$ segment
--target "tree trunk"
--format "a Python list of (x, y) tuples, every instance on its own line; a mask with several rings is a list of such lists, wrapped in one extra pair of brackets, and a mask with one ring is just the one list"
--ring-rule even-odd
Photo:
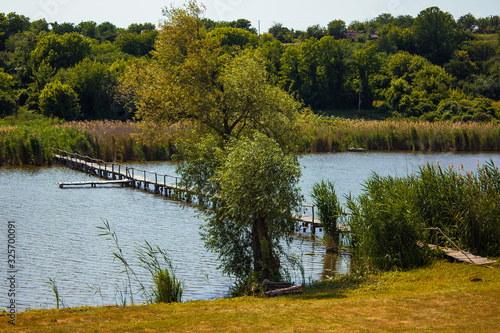
[(329, 235), (325, 235), (326, 251), (328, 253), (337, 253), (338, 251), (338, 234), (337, 237), (332, 237)]
[(278, 258), (273, 255), (272, 244), (269, 235), (265, 215), (262, 215), (254, 221), (252, 232), (253, 244), (254, 266), (254, 272), (259, 273), (262, 280), (270, 278), (280, 272), (279, 271), (280, 263)]

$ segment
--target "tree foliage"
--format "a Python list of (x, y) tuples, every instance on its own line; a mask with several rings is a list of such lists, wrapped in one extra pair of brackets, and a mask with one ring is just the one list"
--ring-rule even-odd
[[(127, 101), (133, 112), (145, 108), (168, 109), (169, 120), (182, 119), (194, 119), (192, 111), (219, 106), (224, 97), (221, 76), (227, 65), (244, 51), (255, 50), (257, 62), (264, 64), (269, 80), (317, 111), (333, 114), (358, 108), (361, 95), (361, 109), (381, 111), (369, 113), (377, 118), (410, 116), (436, 120), (437, 98), (450, 99), (453, 92), (462, 92), (472, 101), (488, 98), (496, 110), (493, 120), (500, 118), (499, 101), (498, 40), (497, 34), (500, 30), (500, 19), (497, 14), (482, 18), (467, 14), (455, 20), (451, 15), (435, 7), (426, 8), (415, 18), (409, 15), (393, 16), (385, 12), (370, 20), (350, 22), (349, 27), (359, 35), (350, 42), (346, 40), (346, 24), (341, 20), (331, 20), (326, 28), (313, 24), (305, 31), (296, 31), (276, 22), (268, 32), (258, 37), (249, 20), (217, 21), (204, 17), (204, 8), (190, 2), (185, 8), (165, 8), (166, 21), (157, 29), (152, 23), (134, 23), (125, 28), (120, 28), (109, 22), (98, 24), (91, 20), (78, 23), (64, 22), (31, 21), (28, 17), (14, 13), (0, 13), (0, 67), (13, 78), (13, 95), (8, 98), (10, 106), (14, 100), (21, 110), (28, 109), (38, 111), (38, 98), (46, 83), (52, 81), (59, 71), (69, 71), (86, 58), (92, 60), (98, 72), (101, 63), (111, 66), (115, 62), (133, 59), (130, 66), (129, 78), (149, 86), (141, 92), (131, 87), (124, 88), (119, 97), (123, 99), (133, 96), (138, 98)], [(168, 105), (157, 99), (158, 87), (173, 83), (171, 97), (183, 90), (199, 102), (181, 106), (189, 111), (183, 115), (172, 111), (172, 106), (180, 102), (174, 98), (169, 99)], [(438, 74), (434, 85), (415, 85), (414, 80), (422, 65), (422, 59), (433, 65), (443, 67), (452, 80), (443, 79), (442, 71), (434, 69), (430, 75)], [(366, 70), (360, 71), (361, 56), (374, 45), (376, 49), (371, 54), (375, 70), (366, 75)], [(84, 112), (84, 117), (114, 117), (114, 112)], [(81, 98), (82, 111), (93, 109), (93, 100)], [(117, 91), (116, 86), (110, 88), (105, 78), (95, 90)], [(399, 57), (401, 68), (396, 68), (393, 55)], [(176, 23), (168, 17), (176, 17)]]
[(462, 35), (456, 30), (456, 23), (451, 14), (443, 12), (437, 7), (430, 7), (420, 13), (417, 17), (413, 28), (416, 45), (420, 55), (425, 57), (435, 64), (442, 65), (450, 59), (454, 51), (463, 39)]
[(217, 252), (221, 261), (224, 272), (243, 280), (248, 279), (254, 272), (258, 279), (270, 279), (275, 281), (281, 278), (280, 265), (281, 241), (291, 235), (295, 224), (293, 213), (298, 210), (301, 200), (300, 191), (297, 186), (301, 171), (296, 156), (285, 154), (274, 140), (256, 131), (251, 139), (247, 137), (231, 141), (224, 152), (225, 156), (209, 181), (217, 185), (219, 189), (213, 210), (208, 211), (208, 223), (204, 228), (207, 247)]
[(84, 37), (75, 32), (60, 35), (48, 34), (40, 40), (31, 55), (31, 60), (35, 69), (37, 69), (43, 63), (47, 63), (52, 67), (57, 69), (70, 67), (83, 60), (90, 52), (90, 41)]
[(40, 95), (39, 103), (41, 112), (46, 116), (57, 117), (68, 120), (75, 120), (81, 118), (80, 107), (77, 94), (74, 91), (69, 85), (63, 84), (59, 81), (53, 81), (55, 82), (48, 83), (42, 91)]
[(135, 95), (136, 115), (143, 119), (165, 124), (181, 120), (190, 120), (202, 129), (212, 132), (228, 141), (232, 137), (237, 137), (251, 130), (258, 130), (274, 138), (280, 143), (293, 144), (291, 140), (295, 118), (299, 116), (300, 104), (296, 102), (287, 94), (268, 82), (264, 60), (258, 52), (246, 49), (234, 56), (225, 55), (222, 51), (220, 41), (204, 31), (201, 19), (202, 9), (194, 2), (188, 2), (185, 8), (177, 8), (165, 9), (165, 13), (170, 19), (164, 23), (156, 44), (152, 62), (140, 62), (130, 67), (121, 89), (131, 89)]

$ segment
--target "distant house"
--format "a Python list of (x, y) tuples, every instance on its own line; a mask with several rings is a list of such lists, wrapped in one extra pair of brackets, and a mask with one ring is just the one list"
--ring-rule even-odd
[(482, 31), (479, 26), (475, 25), (474, 25), (470, 27), (470, 29), (472, 32), (473, 33), (482, 33)]
[(346, 39), (355, 40), (359, 35), (363, 35), (362, 34), (361, 32), (357, 32), (353, 30), (349, 29), (348, 29), (345, 34)]

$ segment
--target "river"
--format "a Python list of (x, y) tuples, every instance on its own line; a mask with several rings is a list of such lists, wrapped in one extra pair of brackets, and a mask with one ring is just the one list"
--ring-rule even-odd
[[(1, 166), (0, 171), (0, 239), (1, 257), (0, 309), (7, 307), (7, 221), (15, 221), (16, 269), (16, 301), (18, 311), (34, 308), (55, 308), (55, 295), (48, 282), (54, 279), (64, 306), (120, 304), (127, 280), (120, 262), (112, 259), (113, 243), (99, 235), (103, 220), (107, 220), (117, 235), (125, 256), (133, 265), (137, 264), (133, 247), (143, 245), (145, 240), (166, 250), (171, 257), (177, 275), (185, 284), (184, 300), (194, 300), (220, 298), (228, 295), (231, 281), (218, 270), (217, 256), (204, 248), (198, 231), (204, 220), (196, 208), (132, 188), (108, 187), (59, 189), (58, 182), (87, 180), (89, 176), (63, 167), (19, 167)], [(443, 153), (368, 152), (360, 153), (309, 154), (301, 157), (303, 175), (300, 184), (307, 203), (312, 203), (309, 193), (314, 183), (322, 179), (329, 179), (334, 182), (338, 195), (343, 199), (344, 194), (360, 195), (364, 181), (374, 172), (383, 175), (403, 176), (413, 172), (426, 163), (439, 163), (443, 166), (463, 164), (466, 170), (475, 170), (478, 163), (483, 164), (491, 159), (500, 166), (500, 153)], [(324, 246), (306, 237), (299, 237), (288, 251), (301, 259), (305, 274), (291, 268), (291, 279), (296, 282), (317, 280), (338, 273), (346, 273), (349, 268), (347, 256), (324, 256)], [(175, 164), (166, 162), (128, 163), (152, 172), (175, 174)], [(145, 270), (133, 267), (145, 283), (150, 280)], [(140, 297), (136, 295), (135, 302), (143, 302)], [(133, 291), (139, 288), (133, 284)]]

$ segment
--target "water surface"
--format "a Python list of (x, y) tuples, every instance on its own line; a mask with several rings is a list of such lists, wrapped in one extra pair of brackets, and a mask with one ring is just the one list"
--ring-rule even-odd
[[(132, 188), (111, 187), (58, 189), (58, 182), (87, 180), (90, 176), (62, 167), (12, 167), (2, 166), (0, 170), (0, 226), (0, 248), (7, 249), (7, 221), (16, 221), (17, 310), (29, 308), (50, 308), (55, 306), (55, 297), (48, 283), (49, 279), (55, 280), (61, 297), (67, 306), (118, 304), (126, 285), (126, 276), (120, 272), (124, 266), (112, 259), (113, 243), (101, 236), (98, 227), (103, 225), (101, 220), (107, 220), (116, 232), (125, 257), (136, 265), (134, 246), (144, 244), (144, 239), (163, 248), (171, 255), (178, 277), (185, 282), (184, 301), (226, 297), (232, 281), (220, 272), (216, 255), (205, 249), (198, 233), (204, 219), (195, 208)], [(382, 153), (345, 153), (305, 155), (301, 159), (303, 174), (300, 184), (307, 203), (312, 203), (309, 193), (315, 181), (329, 179), (334, 182), (339, 197), (349, 193), (356, 195), (361, 194), (363, 181), (375, 172), (381, 175), (403, 176), (413, 172), (426, 163), (439, 163), (443, 166), (463, 164), (465, 169), (475, 170), (477, 163), (482, 164), (491, 159), (500, 166), (500, 154), (494, 153)], [(337, 272), (344, 273), (349, 269), (346, 257), (325, 257), (323, 245), (306, 238), (297, 238), (289, 252), (300, 257), (305, 269), (304, 278), (308, 281), (320, 279)], [(128, 164), (159, 173), (175, 174), (175, 164), (164, 162)], [(302, 282), (302, 274), (296, 270), (291, 273), (293, 281)], [(143, 281), (151, 280), (144, 270), (135, 268)], [(0, 308), (6, 308), (6, 292), (0, 293)], [(5, 275), (6, 251), (1, 251), (5, 257), (1, 262), (1, 273)], [(2, 275), (1, 290), (7, 290), (7, 280)], [(144, 301), (137, 297), (136, 302)]]

